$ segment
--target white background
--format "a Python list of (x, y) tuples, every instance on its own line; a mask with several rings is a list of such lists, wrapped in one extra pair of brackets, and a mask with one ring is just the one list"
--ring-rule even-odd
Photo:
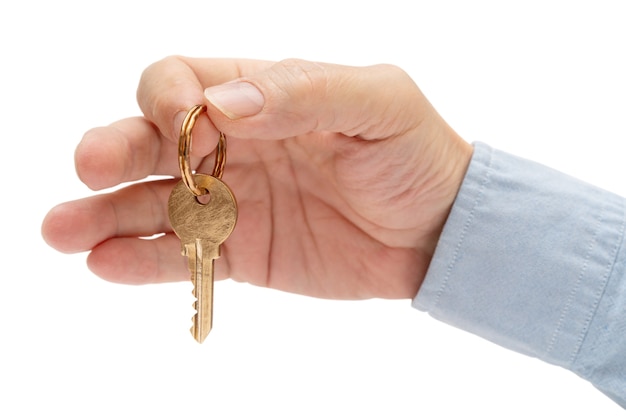
[(110, 284), (92, 275), (84, 264), (85, 254), (63, 255), (47, 247), (40, 237), (40, 223), (48, 209), (59, 202), (92, 194), (74, 175), (73, 150), (86, 129), (139, 113), (134, 97), (140, 73), (149, 63), (171, 54), (278, 59), (293, 57), (355, 65), (391, 62), (407, 70), (447, 121), (468, 141), (480, 141), (551, 166), (626, 196), (625, 142), (626, 138), (626, 14), (622, 1), (376, 1), (216, 1), (42, 1), (1, 3), (0, 14), (1, 61), (0, 72), (2, 203), (0, 306), (0, 416), (64, 415), (81, 416), (270, 415), (274, 416), (417, 415), (623, 415), (623, 411), (584, 381), (569, 372), (511, 352), (443, 324), (411, 308), (409, 301), (323, 301), (225, 281), (216, 284), (214, 329), (205, 344), (198, 346), (188, 333), (191, 314), (190, 283), (135, 287)]

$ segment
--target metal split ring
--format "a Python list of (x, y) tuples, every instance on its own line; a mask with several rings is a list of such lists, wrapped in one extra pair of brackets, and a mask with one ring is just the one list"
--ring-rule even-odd
[[(205, 189), (197, 186), (194, 179), (193, 172), (190, 165), (190, 157), (192, 142), (192, 130), (198, 118), (206, 109), (206, 105), (197, 105), (189, 110), (182, 124), (179, 139), (179, 144), (178, 157), (182, 180), (190, 191), (196, 196), (206, 195), (209, 192)], [(221, 179), (223, 174), (226, 158), (226, 137), (221, 131), (216, 151), (215, 164), (212, 176)]]

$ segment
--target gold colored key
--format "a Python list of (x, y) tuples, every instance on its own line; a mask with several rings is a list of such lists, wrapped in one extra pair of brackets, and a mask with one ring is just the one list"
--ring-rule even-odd
[(237, 219), (237, 205), (235, 197), (227, 185), (221, 181), (226, 158), (226, 137), (220, 133), (215, 160), (213, 175), (193, 174), (190, 166), (189, 157), (191, 150), (191, 133), (198, 116), (206, 110), (206, 106), (198, 105), (190, 110), (182, 125), (179, 142), (179, 162), (182, 180), (175, 186), (170, 195), (168, 205), (169, 218), (174, 231), (181, 240), (183, 256), (188, 257), (188, 264), (194, 288), (193, 293), (196, 299), (194, 306), (196, 313), (193, 319), (192, 334), (199, 343), (203, 342), (212, 328), (213, 286), (214, 260), (220, 257), (220, 245), (226, 240), (233, 230)]
[(208, 191), (210, 200), (205, 204), (201, 203), (196, 196), (192, 194), (182, 180), (177, 184), (171, 193), (168, 205), (170, 221), (175, 232), (181, 240), (183, 256), (188, 257), (188, 263), (194, 288), (193, 293), (196, 298), (194, 305), (196, 310), (191, 331), (194, 337), (201, 344), (212, 328), (213, 281), (214, 262), (220, 255), (220, 246), (228, 237), (234, 228), (237, 217), (237, 206), (236, 201), (230, 189), (220, 180), (212, 176), (199, 174), (194, 176), (195, 183), (199, 187)]

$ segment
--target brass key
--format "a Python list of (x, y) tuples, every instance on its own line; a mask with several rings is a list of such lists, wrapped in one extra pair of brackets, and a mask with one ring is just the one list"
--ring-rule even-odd
[(200, 344), (204, 341), (212, 327), (213, 282), (214, 262), (220, 255), (220, 246), (228, 237), (234, 228), (237, 217), (237, 206), (235, 198), (228, 186), (219, 179), (209, 175), (197, 174), (193, 176), (197, 188), (208, 191), (209, 200), (205, 205), (191, 192), (183, 181), (179, 182), (171, 193), (168, 204), (169, 217), (172, 227), (177, 235), (181, 240), (183, 256), (188, 257), (188, 263), (194, 288), (193, 293), (196, 298), (194, 305), (196, 312), (191, 330), (193, 336)]
[(169, 218), (174, 231), (181, 240), (183, 256), (188, 257), (188, 264), (194, 288), (193, 293), (196, 299), (194, 306), (196, 313), (193, 319), (192, 334), (199, 343), (203, 342), (212, 328), (213, 288), (214, 260), (220, 257), (220, 245), (226, 240), (233, 230), (237, 219), (237, 204), (233, 194), (226, 184), (221, 181), (226, 158), (226, 137), (220, 132), (215, 159), (215, 166), (212, 175), (193, 174), (190, 164), (190, 158), (193, 127), (200, 114), (206, 110), (205, 105), (197, 105), (190, 109), (181, 127), (179, 142), (178, 157), (182, 180), (175, 186), (170, 195), (168, 205)]

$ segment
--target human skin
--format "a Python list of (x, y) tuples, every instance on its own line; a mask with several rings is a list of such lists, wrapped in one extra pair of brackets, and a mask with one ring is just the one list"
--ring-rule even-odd
[(419, 290), (443, 227), (470, 160), (473, 149), (439, 115), (406, 72), (392, 65), (354, 67), (292, 59), (276, 63), (250, 60), (168, 57), (149, 66), (142, 75), (136, 96), (143, 114), (88, 131), (77, 146), (75, 160), (78, 177), (94, 191), (129, 182), (136, 182), (114, 191), (60, 204), (49, 211), (42, 224), (42, 235), (49, 245), (64, 253), (89, 251), (88, 266), (98, 276), (114, 282), (133, 284), (189, 280), (187, 265), (180, 252), (180, 242), (171, 229), (167, 213), (167, 198), (178, 178), (140, 181), (151, 175), (180, 177), (178, 162), (178, 134), (186, 111), (196, 104), (207, 104), (208, 110), (199, 119), (193, 131), (192, 165), (197, 172), (212, 173), (215, 147), (220, 130), (229, 138), (224, 180), (238, 199), (239, 215), (235, 230), (223, 245), (215, 271), (216, 279), (230, 278), (280, 290), (332, 299), (413, 298)]

